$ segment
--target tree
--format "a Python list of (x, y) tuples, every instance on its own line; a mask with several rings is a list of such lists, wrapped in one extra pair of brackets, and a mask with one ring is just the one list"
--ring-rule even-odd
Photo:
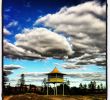
[(95, 90), (96, 88), (96, 82), (94, 81), (93, 83), (92, 81), (88, 84), (88, 88), (91, 90)]
[(93, 89), (96, 89), (96, 82), (94, 80), (93, 85)]
[(100, 89), (103, 90), (103, 84), (101, 82), (100, 87)]
[(84, 89), (87, 89), (87, 85), (85, 83), (83, 86)]
[(79, 85), (80, 90), (81, 89), (83, 89), (83, 86), (81, 82)]
[(66, 83), (66, 85), (70, 86), (68, 85), (70, 85), (70, 81), (68, 80)]
[(100, 90), (100, 85), (99, 86), (98, 84), (97, 89)]
[(44, 86), (45, 88), (46, 86), (46, 79), (45, 77), (42, 83)]

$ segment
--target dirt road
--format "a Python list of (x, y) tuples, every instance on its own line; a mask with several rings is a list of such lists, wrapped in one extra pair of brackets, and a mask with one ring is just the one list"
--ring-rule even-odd
[(5, 96), (3, 100), (106, 100), (106, 95), (103, 94), (99, 95), (101, 94), (95, 95), (91, 95), (83, 96), (79, 95), (69, 96), (60, 96), (62, 95), (57, 96), (49, 95), (50, 96), (43, 95), (31, 94), (27, 93), (29, 94), (16, 95), (10, 96)]

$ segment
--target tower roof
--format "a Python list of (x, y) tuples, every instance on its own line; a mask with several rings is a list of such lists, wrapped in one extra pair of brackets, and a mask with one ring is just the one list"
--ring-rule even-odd
[(47, 74), (59, 74), (66, 75), (62, 73), (61, 73), (56, 67), (49, 73)]
[(51, 73), (60, 73), (58, 69), (55, 67)]

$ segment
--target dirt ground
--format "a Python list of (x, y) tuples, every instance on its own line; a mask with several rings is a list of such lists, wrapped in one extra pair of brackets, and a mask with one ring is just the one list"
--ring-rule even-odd
[(17, 95), (5, 96), (4, 95), (3, 100), (106, 100), (106, 95), (102, 94), (92, 95), (83, 96), (79, 95), (69, 96), (60, 96), (62, 95), (56, 96), (50, 95), (48, 96), (44, 95), (30, 94), (23, 94), (21, 95)]

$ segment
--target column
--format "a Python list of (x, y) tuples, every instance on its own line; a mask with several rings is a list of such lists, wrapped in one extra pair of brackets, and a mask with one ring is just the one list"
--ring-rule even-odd
[(56, 84), (56, 96), (57, 94), (57, 82)]
[(55, 82), (54, 84), (54, 96), (55, 94)]
[(47, 96), (48, 94), (48, 82), (47, 84)]
[(64, 95), (64, 82), (63, 84), (63, 97)]

